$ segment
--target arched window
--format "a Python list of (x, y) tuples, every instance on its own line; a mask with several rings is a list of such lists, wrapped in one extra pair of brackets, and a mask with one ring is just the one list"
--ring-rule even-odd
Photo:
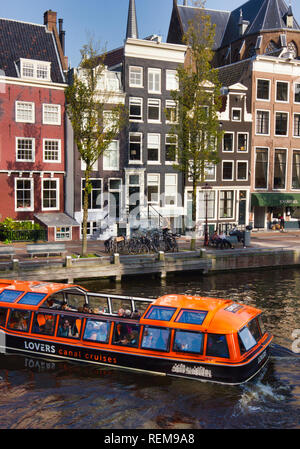
[(288, 51), (288, 52), (292, 53), (294, 59), (297, 58), (298, 54), (297, 46), (296, 45), (294, 41), (290, 41), (292, 42), (289, 42), (287, 47)]
[(265, 49), (265, 54), (271, 54), (278, 50), (278, 47), (272, 39), (268, 44), (266, 48)]

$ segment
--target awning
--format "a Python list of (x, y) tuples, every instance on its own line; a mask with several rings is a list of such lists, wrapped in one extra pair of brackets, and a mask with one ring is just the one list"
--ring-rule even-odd
[(79, 226), (81, 225), (68, 215), (64, 213), (38, 213), (33, 216), (36, 218), (41, 222), (48, 227), (65, 226)]
[(300, 193), (252, 193), (251, 198), (251, 206), (270, 207), (300, 207)]

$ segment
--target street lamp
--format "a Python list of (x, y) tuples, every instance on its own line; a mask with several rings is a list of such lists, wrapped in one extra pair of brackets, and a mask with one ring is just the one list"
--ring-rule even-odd
[(209, 239), (208, 238), (208, 198), (209, 192), (207, 192), (213, 188), (206, 183), (202, 188), (205, 192), (205, 223), (204, 242), (204, 246), (208, 246)]

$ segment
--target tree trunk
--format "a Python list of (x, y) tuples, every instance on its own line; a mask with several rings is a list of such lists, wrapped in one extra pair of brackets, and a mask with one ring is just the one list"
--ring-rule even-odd
[(89, 186), (89, 174), (86, 170), (85, 175), (85, 181), (84, 198), (83, 211), (82, 232), (82, 246), (81, 257), (86, 257), (87, 255), (87, 231), (88, 211), (88, 206)]
[(196, 249), (196, 218), (197, 198), (197, 183), (193, 178), (193, 183), (192, 202), (192, 233), (190, 245), (190, 249), (191, 251), (195, 251)]

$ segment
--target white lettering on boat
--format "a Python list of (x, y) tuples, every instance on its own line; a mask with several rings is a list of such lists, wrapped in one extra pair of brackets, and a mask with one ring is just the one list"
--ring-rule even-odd
[(54, 354), (56, 351), (55, 352), (55, 347), (54, 345), (44, 344), (45, 343), (32, 342), (24, 341), (25, 349), (33, 351), (48, 353), (50, 353)]
[(265, 350), (258, 358), (257, 360), (258, 364), (260, 364), (262, 360), (266, 357), (267, 354)]
[(192, 367), (182, 364), (176, 364), (172, 367), (171, 371), (175, 373), (185, 374), (190, 375), (199, 376), (208, 378), (212, 378), (212, 374), (211, 370), (207, 369), (202, 366), (196, 366)]

